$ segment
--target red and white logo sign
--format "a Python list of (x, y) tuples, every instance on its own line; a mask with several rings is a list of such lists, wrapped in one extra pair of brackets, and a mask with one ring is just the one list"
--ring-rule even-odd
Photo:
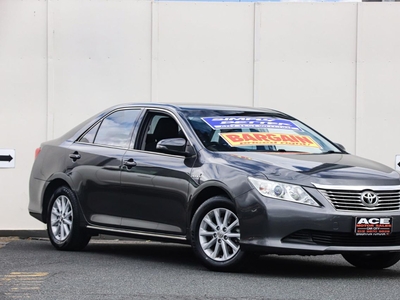
[(392, 217), (356, 217), (355, 230), (355, 236), (381, 236), (390, 235), (392, 231)]

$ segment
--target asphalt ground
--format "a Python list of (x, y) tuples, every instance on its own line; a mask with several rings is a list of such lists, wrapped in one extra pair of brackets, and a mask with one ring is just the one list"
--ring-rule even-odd
[(67, 252), (55, 250), (47, 239), (34, 239), (0, 238), (0, 299), (38, 299), (42, 300), (67, 299), (135, 299), (153, 300), (157, 299), (170, 300), (193, 299), (369, 299), (400, 299), (400, 263), (386, 270), (374, 271), (361, 270), (351, 266), (338, 255), (311, 257), (289, 256), (263, 256), (239, 273), (219, 273), (209, 271), (199, 264), (189, 246), (142, 241), (92, 240), (85, 250), (80, 252)]

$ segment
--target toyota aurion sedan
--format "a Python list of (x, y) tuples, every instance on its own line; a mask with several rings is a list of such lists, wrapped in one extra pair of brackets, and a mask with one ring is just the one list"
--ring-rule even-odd
[(104, 234), (190, 244), (199, 260), (209, 269), (219, 271), (237, 270), (257, 254), (288, 254), (307, 255), (340, 254), (352, 265), (363, 268), (378, 269), (390, 267), (400, 259), (400, 174), (385, 165), (347, 153), (341, 145), (334, 143), (297, 119), (276, 110), (225, 106), (150, 104), (122, 104), (108, 109), (79, 125), (61, 137), (44, 143), (36, 151), (36, 158), (31, 172), (29, 212), (32, 216), (46, 224), (49, 238), (53, 246), (59, 250), (82, 250), (93, 235)]

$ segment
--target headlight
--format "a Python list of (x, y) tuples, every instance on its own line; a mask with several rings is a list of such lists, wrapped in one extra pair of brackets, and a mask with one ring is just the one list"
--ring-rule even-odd
[(266, 180), (250, 177), (248, 177), (250, 182), (256, 189), (261, 195), (282, 200), (290, 201), (298, 203), (310, 205), (315, 206), (320, 206), (301, 186)]

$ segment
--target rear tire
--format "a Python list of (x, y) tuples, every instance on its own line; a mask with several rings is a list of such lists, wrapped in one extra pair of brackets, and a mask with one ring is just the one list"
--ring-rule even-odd
[(400, 253), (394, 252), (377, 252), (373, 253), (350, 253), (342, 254), (343, 258), (348, 262), (354, 266), (359, 268), (370, 269), (382, 269), (390, 267), (397, 263), (400, 259)]
[(49, 238), (53, 246), (58, 250), (82, 250), (87, 245), (90, 240), (91, 236), (86, 233), (85, 229), (80, 227), (80, 216), (78, 208), (78, 202), (73, 192), (69, 188), (62, 186), (55, 190), (51, 198), (48, 209), (47, 220), (47, 229)]
[(200, 260), (208, 269), (216, 271), (235, 271), (241, 268), (246, 259), (246, 253), (240, 248), (240, 227), (239, 220), (235, 212), (235, 208), (232, 202), (226, 198), (221, 196), (217, 196), (211, 198), (202, 204), (197, 210), (192, 220), (191, 227), (191, 240), (193, 251)]

